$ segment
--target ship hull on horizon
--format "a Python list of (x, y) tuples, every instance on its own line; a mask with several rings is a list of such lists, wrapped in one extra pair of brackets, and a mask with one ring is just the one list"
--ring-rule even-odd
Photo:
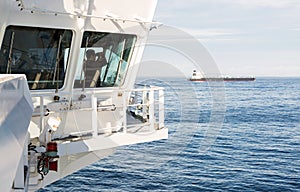
[(202, 77), (203, 78), (191, 78), (188, 80), (193, 81), (198, 81), (202, 82), (209, 81), (255, 81), (255, 77), (210, 77), (206, 78)]

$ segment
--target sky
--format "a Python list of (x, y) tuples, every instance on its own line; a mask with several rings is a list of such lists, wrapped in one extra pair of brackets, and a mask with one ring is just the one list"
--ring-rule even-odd
[(300, 0), (183, 0), (159, 0), (154, 20), (161, 22), (165, 25), (174, 27), (184, 31), (190, 34), (197, 39), (206, 48), (213, 58), (217, 65), (221, 74), (235, 76), (247, 76), (251, 75), (258, 76), (280, 76), (284, 77), (295, 76), (300, 76)]

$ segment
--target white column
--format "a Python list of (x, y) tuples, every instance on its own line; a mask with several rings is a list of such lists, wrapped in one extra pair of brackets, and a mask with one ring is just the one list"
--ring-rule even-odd
[[(147, 91), (145, 90), (143, 90), (142, 99), (142, 113), (143, 119), (147, 119), (147, 111), (148, 113), (147, 109), (148, 105), (147, 107), (148, 101)], [(144, 89), (146, 89), (145, 87)]]
[(44, 105), (43, 96), (40, 96), (40, 132), (41, 134), (44, 129), (44, 116), (45, 114), (44, 109)]
[(127, 133), (127, 104), (128, 100), (127, 102), (128, 97), (127, 96), (127, 92), (124, 91), (123, 94), (123, 132), (126, 133)]
[(97, 111), (97, 99), (94, 94), (91, 95), (92, 109), (92, 123), (93, 137), (99, 136), (98, 135), (98, 129), (97, 124), (98, 126)]
[(151, 89), (149, 92), (149, 116), (150, 128), (153, 129), (154, 129), (155, 118), (154, 113), (154, 90)]
[(159, 91), (159, 128), (163, 128), (164, 126), (164, 91), (165, 90), (161, 89)]

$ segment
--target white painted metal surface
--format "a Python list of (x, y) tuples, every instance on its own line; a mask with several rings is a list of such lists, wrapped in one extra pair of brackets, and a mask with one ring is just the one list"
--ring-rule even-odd
[(1, 154), (0, 165), (0, 191), (9, 191), (13, 183), (18, 167), (19, 163), (22, 159), (23, 154), (23, 150), (26, 146), (26, 139), (28, 127), (33, 109), (30, 93), (27, 84), (25, 75), (0, 75), (0, 150)]
[[(0, 173), (0, 191), (16, 190), (31, 191), (37, 190), (100, 159), (112, 154), (116, 147), (121, 146), (164, 139), (168, 138), (168, 130), (164, 126), (164, 98), (163, 89), (158, 87), (147, 87), (134, 89), (134, 85), (145, 44), (150, 28), (157, 24), (152, 21), (157, 0), (128, 0), (124, 1), (114, 0), (81, 0), (77, 1), (69, 0), (1, 0), (0, 5), (0, 40), (1, 46), (0, 59), (0, 69), (1, 73), (13, 72), (24, 73), (29, 77), (31, 72), (35, 72), (29, 81), (31, 92), (18, 97), (10, 92), (11, 85), (5, 81), (0, 86), (1, 94), (6, 98), (0, 100), (0, 152), (4, 154), (9, 153), (8, 158), (1, 160)], [(108, 38), (111, 48), (104, 57), (109, 60), (114, 53), (116, 59), (107, 61), (112, 67), (114, 60), (117, 66), (115, 71), (110, 74), (112, 79), (115, 72), (115, 83), (92, 87), (74, 86), (82, 80), (78, 78), (78, 70), (82, 75), (87, 48), (91, 42), (84, 36), (88, 34), (92, 38), (96, 39), (107, 33), (112, 40)], [(22, 53), (27, 53), (32, 57), (38, 55), (37, 63), (34, 67), (28, 66), (22, 72), (17, 66), (16, 61), (21, 59)], [(32, 44), (32, 47), (28, 47), (31, 42), (22, 36), (32, 31), (37, 37)], [(16, 126), (7, 130), (7, 122), (13, 121), (11, 114), (18, 114), (18, 121), (13, 122)], [(53, 78), (40, 80), (42, 76), (51, 75), (48, 70), (55, 74)], [(104, 54), (104, 45), (100, 48), (96, 40), (95, 47)], [(24, 145), (29, 123), (29, 142)], [(65, 57), (60, 67), (64, 70), (59, 71), (59, 57)], [(49, 67), (50, 59), (54, 55), (55, 65)], [(64, 79), (56, 79), (62, 71), (66, 74)], [(62, 34), (69, 34), (70, 40), (63, 39)], [(27, 86), (25, 79), (22, 75), (23, 83), (19, 88)], [(58, 145), (57, 150), (51, 145), (48, 150), (48, 143)], [(62, 56), (58, 50), (65, 45)], [(28, 175), (23, 174), (26, 166), (29, 170)], [(43, 88), (45, 81), (49, 87)], [(131, 96), (133, 92), (136, 96), (134, 100)], [(14, 107), (21, 102), (25, 104)], [(53, 83), (57, 82), (56, 90)], [(110, 69), (107, 63), (106, 69)], [(58, 87), (60, 80), (62, 85)], [(11, 99), (6, 97), (12, 95)]]

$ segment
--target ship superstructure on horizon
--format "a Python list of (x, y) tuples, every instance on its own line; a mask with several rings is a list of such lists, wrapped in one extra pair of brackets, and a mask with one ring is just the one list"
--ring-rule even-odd
[(252, 76), (246, 77), (239, 77), (223, 76), (219, 76), (207, 77), (201, 74), (201, 73), (194, 69), (191, 78), (188, 80), (198, 82), (215, 81), (255, 81), (256, 78)]
[[(1, 26), (0, 39), (1, 46), (0, 53), (0, 116), (0, 148), (1, 152), (10, 151), (14, 155), (8, 155), (6, 159), (1, 159), (0, 173), (1, 191), (34, 191), (78, 170), (83, 167), (113, 153), (115, 147), (167, 138), (169, 132), (164, 126), (164, 97), (162, 88), (152, 86), (135, 88), (134, 84), (149, 31), (155, 25), (152, 21), (157, 1), (146, 1), (130, 0), (124, 1), (112, 0), (108, 1), (98, 0), (77, 1), (69, 0), (36, 1), (32, 0), (2, 0), (0, 4), (0, 22)], [(10, 103), (11, 108), (7, 107), (6, 103)], [(4, 147), (11, 145), (11, 149)]]

